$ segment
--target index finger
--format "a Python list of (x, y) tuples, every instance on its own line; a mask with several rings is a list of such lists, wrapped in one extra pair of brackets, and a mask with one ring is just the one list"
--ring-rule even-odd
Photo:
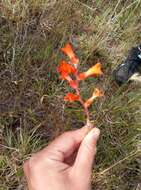
[(57, 138), (52, 142), (45, 148), (39, 152), (41, 157), (46, 158), (46, 157), (52, 160), (59, 161), (63, 162), (65, 158), (69, 157), (79, 146), (85, 136), (89, 130), (89, 127), (86, 126), (82, 128), (77, 130), (73, 131), (66, 132)]

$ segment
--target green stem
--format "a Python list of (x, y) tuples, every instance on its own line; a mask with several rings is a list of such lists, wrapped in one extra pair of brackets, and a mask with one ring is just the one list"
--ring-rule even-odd
[(88, 109), (85, 105), (85, 103), (82, 98), (80, 92), (79, 86), (79, 82), (77, 78), (78, 78), (78, 73), (77, 71), (75, 75), (76, 79), (77, 87), (75, 90), (76, 90), (76, 93), (79, 97), (79, 101), (83, 107), (84, 108), (84, 112), (86, 116), (86, 124), (87, 126), (91, 126), (90, 118), (90, 114)]

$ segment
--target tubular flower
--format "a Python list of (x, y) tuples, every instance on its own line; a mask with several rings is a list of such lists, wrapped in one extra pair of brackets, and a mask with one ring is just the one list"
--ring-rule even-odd
[(64, 78), (63, 79), (67, 80), (69, 84), (73, 89), (77, 89), (78, 85), (76, 81), (72, 80), (72, 79), (69, 75), (65, 75), (63, 76)]
[(89, 98), (84, 104), (87, 109), (93, 102), (95, 98), (103, 96), (103, 92), (101, 91), (97, 88), (96, 88), (93, 93), (92, 97)]
[(65, 54), (70, 58), (72, 64), (77, 64), (79, 61), (79, 59), (78, 59), (73, 51), (72, 47), (70, 43), (67, 43), (64, 48), (61, 48), (61, 51)]
[(84, 73), (80, 73), (78, 77), (79, 80), (83, 80), (88, 77), (91, 76), (102, 75), (103, 73), (101, 69), (101, 63), (98, 63), (92, 67), (85, 72)]
[(69, 82), (69, 84), (72, 88), (77, 89), (78, 87), (78, 85), (76, 81), (72, 80)]
[(65, 79), (66, 76), (73, 73), (73, 75), (76, 71), (76, 69), (74, 67), (63, 60), (63, 62), (62, 60), (58, 68), (57, 69), (60, 74), (62, 79)]
[(64, 98), (65, 101), (67, 101), (71, 102), (79, 100), (79, 96), (72, 93), (68, 93)]

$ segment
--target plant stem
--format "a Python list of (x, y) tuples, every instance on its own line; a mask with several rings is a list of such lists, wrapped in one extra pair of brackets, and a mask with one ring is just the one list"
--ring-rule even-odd
[(90, 118), (90, 114), (88, 109), (85, 105), (85, 103), (82, 98), (80, 93), (79, 84), (78, 77), (78, 73), (77, 71), (75, 75), (76, 79), (77, 87), (75, 90), (76, 90), (76, 93), (79, 97), (79, 101), (83, 107), (85, 115), (86, 115), (86, 124), (87, 126), (91, 126)]

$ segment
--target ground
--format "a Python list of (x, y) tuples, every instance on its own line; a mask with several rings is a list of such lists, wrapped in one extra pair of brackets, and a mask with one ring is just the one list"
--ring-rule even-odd
[(26, 184), (22, 168), (22, 164), (32, 153), (37, 151), (48, 144), (53, 139), (64, 131), (80, 128), (85, 124), (85, 120), (81, 106), (77, 103), (71, 104), (64, 103), (63, 98), (66, 93), (70, 90), (66, 83), (59, 80), (58, 74), (56, 69), (59, 62), (63, 56), (59, 50), (66, 42), (71, 42), (80, 60), (80, 70), (85, 70), (96, 63), (101, 62), (104, 73), (104, 76), (99, 78), (91, 78), (82, 83), (82, 93), (85, 98), (88, 97), (95, 87), (100, 87), (104, 92), (104, 97), (96, 101), (91, 108), (91, 118), (95, 124), (101, 131), (101, 136), (98, 146), (98, 152), (92, 180), (94, 190), (141, 190), (141, 134), (140, 136), (141, 128), (141, 91), (140, 84), (136, 83), (128, 83), (120, 87), (115, 83), (112, 77), (112, 72), (114, 68), (124, 60), (130, 48), (137, 45), (141, 42), (141, 0), (95, 0), (97, 1), (89, 0), (58, 0), (35, 0), (1, 0), (0, 6), (0, 96), (0, 190), (22, 190), (26, 188)]

